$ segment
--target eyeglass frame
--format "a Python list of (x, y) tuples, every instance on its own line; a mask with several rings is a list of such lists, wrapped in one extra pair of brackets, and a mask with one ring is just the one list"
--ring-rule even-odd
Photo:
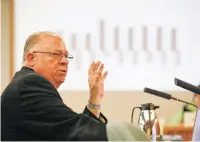
[(60, 57), (60, 61), (63, 57), (63, 56), (68, 59), (72, 59), (71, 60), (73, 59), (73, 55), (67, 53), (57, 52), (52, 52), (38, 51), (34, 51), (31, 53), (40, 53), (54, 55), (59, 55)]

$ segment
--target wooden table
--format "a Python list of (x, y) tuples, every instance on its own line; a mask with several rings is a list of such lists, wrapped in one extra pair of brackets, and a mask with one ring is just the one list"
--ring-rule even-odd
[(184, 141), (191, 141), (192, 139), (193, 127), (191, 126), (184, 126), (180, 125), (182, 126), (164, 126), (163, 129), (163, 134), (166, 135), (180, 135), (182, 136)]

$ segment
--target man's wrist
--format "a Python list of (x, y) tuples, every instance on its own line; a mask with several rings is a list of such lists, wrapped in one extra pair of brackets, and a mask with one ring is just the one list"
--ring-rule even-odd
[(88, 107), (95, 110), (100, 110), (101, 109), (101, 105), (100, 104), (96, 105), (98, 104), (94, 104), (89, 101), (88, 102)]
[(99, 97), (97, 97), (90, 95), (89, 100), (88, 101), (92, 104), (96, 105), (100, 105), (101, 103), (101, 99), (100, 101)]

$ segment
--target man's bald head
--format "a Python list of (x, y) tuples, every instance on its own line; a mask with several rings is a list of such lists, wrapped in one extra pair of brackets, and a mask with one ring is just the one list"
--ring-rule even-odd
[(48, 32), (44, 31), (46, 32), (38, 32), (34, 33), (28, 37), (28, 38), (25, 43), (24, 48), (23, 58), (23, 62), (27, 61), (26, 60), (26, 57), (27, 53), (34, 49), (35, 49), (35, 47), (41, 43), (44, 39), (48, 37), (53, 38), (60, 38), (58, 39), (62, 40), (60, 36), (57, 34), (53, 32)]

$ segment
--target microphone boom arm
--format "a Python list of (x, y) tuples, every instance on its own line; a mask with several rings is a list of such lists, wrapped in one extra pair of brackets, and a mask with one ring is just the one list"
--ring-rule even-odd
[(197, 107), (197, 106), (193, 104), (182, 100), (177, 98), (171, 97), (171, 99), (181, 102), (185, 103), (186, 104), (193, 105), (191, 106)]
[(197, 107), (197, 106), (193, 104), (182, 100), (174, 97), (171, 97), (173, 96), (164, 92), (159, 91), (149, 88), (145, 87), (144, 90), (144, 92), (154, 95), (160, 97), (164, 98), (169, 100), (172, 99), (176, 101), (182, 102), (186, 104), (193, 105), (191, 106)]

